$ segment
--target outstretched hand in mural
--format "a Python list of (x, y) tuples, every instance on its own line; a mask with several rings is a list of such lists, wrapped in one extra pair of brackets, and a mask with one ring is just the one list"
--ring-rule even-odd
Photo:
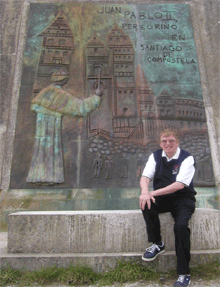
[(69, 92), (65, 91), (63, 87), (68, 81), (69, 77), (68, 73), (62, 70), (59, 70), (53, 74), (51, 80), (52, 84), (40, 91), (40, 92), (32, 101), (31, 110), (37, 113), (37, 118), (35, 140), (33, 153), (29, 172), (26, 181), (30, 183), (34, 183), (40, 185), (52, 185), (56, 183), (64, 183), (64, 175), (63, 160), (61, 140), (61, 120), (63, 115), (74, 117), (87, 117), (91, 112), (99, 107), (103, 92), (98, 88), (94, 94), (87, 98), (81, 100), (75, 97)]
[(96, 95), (100, 97), (103, 95), (103, 91), (99, 89), (98, 88), (95, 92)]

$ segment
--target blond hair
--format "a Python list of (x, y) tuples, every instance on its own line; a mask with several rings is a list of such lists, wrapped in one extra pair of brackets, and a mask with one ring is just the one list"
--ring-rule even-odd
[(160, 137), (160, 141), (161, 143), (161, 139), (162, 135), (166, 137), (171, 136), (169, 135), (173, 135), (175, 138), (177, 142), (179, 142), (178, 133), (176, 131), (169, 129), (165, 129), (165, 130), (161, 132)]

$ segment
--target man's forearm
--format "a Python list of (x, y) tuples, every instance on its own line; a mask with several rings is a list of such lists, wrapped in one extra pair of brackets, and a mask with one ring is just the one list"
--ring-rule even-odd
[(149, 190), (150, 178), (149, 178), (142, 176), (140, 181), (141, 193), (142, 194), (148, 192), (149, 192)]
[(155, 190), (151, 192), (153, 196), (158, 196), (162, 195), (171, 194), (175, 192), (184, 188), (184, 184), (179, 182), (175, 182), (171, 184), (166, 187)]

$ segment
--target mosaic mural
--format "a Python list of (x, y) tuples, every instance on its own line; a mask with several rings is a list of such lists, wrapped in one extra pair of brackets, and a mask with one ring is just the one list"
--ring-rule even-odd
[(158, 136), (163, 129), (169, 128), (179, 133), (181, 147), (192, 153), (196, 160), (197, 171), (195, 177), (195, 186), (214, 186), (214, 181), (204, 105), (189, 6), (185, 4), (147, 5), (114, 5), (71, 3), (67, 4), (30, 4), (27, 39), (24, 55), (23, 73), (20, 93), (10, 188), (83, 188), (138, 187), (142, 171), (150, 153), (159, 147)]

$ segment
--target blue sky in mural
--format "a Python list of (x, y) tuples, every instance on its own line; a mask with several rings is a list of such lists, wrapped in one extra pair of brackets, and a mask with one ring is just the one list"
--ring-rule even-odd
[(95, 32), (101, 41), (106, 43), (106, 35), (112, 28), (115, 23), (130, 37), (135, 48), (136, 64), (141, 64), (150, 85), (153, 89), (156, 96), (165, 90), (172, 96), (177, 97), (191, 98), (202, 100), (202, 92), (195, 44), (189, 4), (155, 4), (148, 5), (142, 4), (132, 5), (116, 4), (112, 5), (84, 3), (54, 4), (47, 4), (31, 3), (27, 31), (27, 43), (24, 55), (24, 64), (29, 65), (36, 66), (38, 62), (40, 53), (42, 38), (38, 36), (55, 18), (59, 11), (62, 9), (74, 36), (75, 49), (83, 49), (91, 37), (93, 37)]

